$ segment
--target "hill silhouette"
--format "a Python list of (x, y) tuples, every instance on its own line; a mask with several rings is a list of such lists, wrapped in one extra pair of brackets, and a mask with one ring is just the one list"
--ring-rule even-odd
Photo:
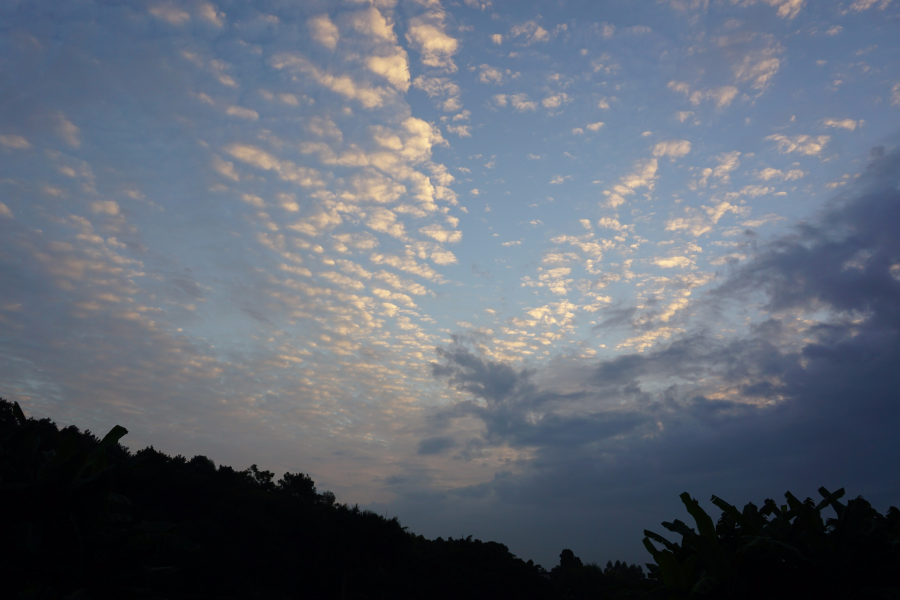
[[(182, 599), (271, 598), (347, 599), (492, 598), (542, 599), (659, 598), (900, 598), (900, 512), (892, 506), (884, 517), (860, 497), (841, 505), (842, 490), (832, 493), (822, 489), (822, 502), (802, 501), (786, 493), (788, 504), (780, 507), (768, 499), (761, 510), (749, 503), (742, 512), (718, 498), (712, 500), (724, 512), (716, 524), (686, 492), (681, 497), (698, 530), (677, 519), (662, 525), (682, 538), (678, 544), (648, 530), (644, 542), (652, 558), (648, 578), (640, 566), (608, 561), (606, 567), (584, 563), (569, 549), (562, 550), (559, 564), (550, 570), (514, 556), (504, 544), (467, 538), (430, 540), (408, 531), (399, 521), (338, 502), (330, 492), (319, 492), (309, 475), (285, 473), (281, 478), (254, 465), (244, 471), (217, 464), (208, 457), (169, 456), (151, 447), (133, 453), (118, 442), (128, 431), (117, 425), (102, 439), (73, 425), (61, 429), (49, 419), (26, 418), (18, 404), (0, 399), (0, 540), (0, 597), (54, 599), (158, 598)], [(821, 510), (833, 507), (838, 517), (822, 521)]]

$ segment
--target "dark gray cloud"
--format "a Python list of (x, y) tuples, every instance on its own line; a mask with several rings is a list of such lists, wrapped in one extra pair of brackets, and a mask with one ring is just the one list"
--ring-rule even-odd
[[(433, 422), (445, 429), (453, 418), (474, 416), (483, 423), (482, 447), (532, 448), (534, 458), (484, 484), (426, 495), (431, 507), (443, 516), (421, 521), (425, 528), (440, 520), (511, 541), (514, 550), (551, 565), (564, 544), (591, 561), (618, 557), (642, 562), (641, 529), (656, 527), (661, 519), (685, 518), (675, 496), (685, 489), (704, 502), (714, 493), (736, 503), (779, 497), (788, 489), (799, 495), (814, 495), (817, 486), (846, 487), (850, 495), (863, 494), (881, 509), (900, 502), (897, 428), (900, 423), (900, 276), (900, 151), (875, 149), (865, 171), (849, 191), (836, 198), (815, 217), (767, 243), (759, 243), (755, 256), (732, 272), (704, 301), (718, 303), (721, 311), (764, 293), (766, 315), (742, 336), (724, 340), (700, 329), (656, 351), (622, 356), (591, 365), (563, 359), (544, 371), (518, 370), (503, 362), (486, 359), (467, 347), (465, 337), (440, 350), (432, 375), (475, 397), (442, 410)], [(408, 497), (397, 503), (417, 526), (419, 500)], [(796, 329), (797, 314), (815, 322), (801, 332)]]
[(439, 454), (457, 445), (455, 441), (452, 438), (444, 436), (438, 436), (422, 440), (419, 444), (417, 453), (420, 455), (428, 455)]

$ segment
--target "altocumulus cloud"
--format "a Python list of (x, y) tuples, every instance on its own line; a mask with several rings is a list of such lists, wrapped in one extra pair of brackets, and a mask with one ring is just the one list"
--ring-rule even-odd
[[(490, 532), (550, 566), (563, 545), (591, 555), (645, 562), (640, 530), (682, 515), (676, 495), (686, 489), (703, 502), (714, 493), (737, 503), (780, 497), (787, 488), (802, 497), (815, 494), (817, 486), (843, 487), (878, 504), (897, 503), (896, 457), (898, 450), (900, 363), (900, 242), (894, 229), (900, 218), (900, 152), (875, 148), (867, 168), (850, 192), (837, 198), (810, 221), (756, 247), (755, 255), (733, 271), (702, 301), (724, 312), (760, 293), (761, 313), (743, 335), (724, 339), (698, 327), (653, 352), (625, 355), (595, 363), (561, 358), (535, 372), (480, 354), (475, 338), (455, 337), (450, 345), (439, 349), (431, 374), (464, 394), (463, 398), (433, 412), (432, 433), (420, 444), (419, 455), (444, 454), (458, 460), (478, 461), (489, 452), (504, 452), (512, 458), (492, 482), (437, 492), (411, 489), (397, 504), (415, 520), (424, 508), (441, 511), (449, 522)], [(540, 548), (529, 540), (543, 539)]]

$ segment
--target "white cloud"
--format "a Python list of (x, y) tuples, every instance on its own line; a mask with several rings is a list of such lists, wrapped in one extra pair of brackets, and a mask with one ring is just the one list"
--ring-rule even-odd
[(642, 187), (646, 187), (651, 190), (654, 188), (658, 164), (657, 158), (638, 161), (635, 165), (634, 170), (621, 178), (619, 183), (610, 190), (605, 190), (603, 193), (607, 200), (607, 205), (613, 208), (617, 207), (625, 202), (625, 196), (634, 194), (636, 190)]
[(230, 161), (226, 161), (217, 156), (214, 156), (212, 162), (213, 169), (221, 175), (233, 181), (239, 181), (240, 177), (234, 168), (234, 164)]
[(349, 21), (351, 27), (358, 32), (374, 37), (381, 40), (392, 42), (396, 42), (396, 37), (393, 30), (393, 26), (377, 8), (373, 6), (365, 10), (360, 11), (350, 14)]
[(504, 74), (501, 70), (486, 64), (483, 64), (479, 66), (480, 73), (479, 74), (479, 81), (486, 84), (491, 84), (498, 85), (502, 83)]
[[(684, 94), (695, 107), (705, 100), (713, 100), (717, 108), (723, 108), (729, 106), (739, 92), (738, 88), (734, 86), (724, 86), (716, 88), (698, 89), (692, 92), (689, 84), (673, 80), (669, 82), (667, 87), (675, 92)], [(682, 122), (694, 112), (686, 111), (678, 113), (679, 120)]]
[(503, 41), (503, 36), (500, 34), (493, 34), (489, 37), (493, 43), (497, 45), (501, 45)]
[(297, 166), (290, 161), (282, 161), (270, 154), (256, 147), (245, 144), (233, 144), (225, 148), (226, 152), (237, 159), (261, 169), (276, 171), (283, 180), (292, 182), (305, 187), (312, 187), (325, 185), (318, 172), (314, 169)]
[(332, 237), (340, 243), (345, 248), (352, 248), (358, 250), (371, 250), (378, 246), (379, 243), (377, 237), (367, 232), (359, 232), (357, 233), (348, 233), (334, 234)]
[(693, 265), (693, 261), (689, 258), (684, 256), (675, 256), (673, 257), (657, 258), (653, 260), (653, 263), (663, 268), (687, 267)]
[(420, 53), (422, 63), (430, 67), (443, 69), (450, 72), (455, 72), (457, 68), (452, 59), (458, 48), (458, 41), (445, 33), (440, 19), (435, 19), (430, 23), (419, 17), (410, 20), (410, 26), (406, 37), (411, 46)]
[(441, 228), (438, 224), (433, 224), (428, 226), (420, 228), (419, 232), (432, 238), (441, 243), (458, 243), (462, 238), (462, 232), (455, 230), (449, 230)]
[(350, 99), (356, 100), (366, 108), (373, 108), (382, 106), (385, 101), (385, 89), (372, 87), (356, 82), (350, 77), (346, 75), (334, 75), (320, 70), (309, 62), (305, 57), (295, 54), (285, 52), (277, 54), (269, 60), (269, 64), (276, 69), (287, 69), (304, 73), (311, 76), (313, 80), (334, 92)]
[(550, 39), (550, 35), (548, 31), (535, 22), (536, 21), (532, 20), (513, 27), (510, 32), (510, 37), (516, 38), (522, 36), (526, 39), (526, 46), (538, 42), (545, 42)]
[(14, 219), (14, 216), (12, 212), (4, 203), (0, 202), (0, 217), (10, 219)]
[(798, 152), (805, 155), (814, 156), (819, 155), (830, 140), (830, 136), (819, 136), (799, 135), (790, 137), (780, 134), (774, 134), (764, 138), (776, 142), (780, 153), (789, 153)]
[(199, 5), (198, 10), (198, 14), (201, 18), (218, 27), (222, 27), (224, 25), (225, 13), (219, 12), (213, 4), (207, 2)]
[(619, 231), (627, 230), (628, 226), (622, 225), (617, 219), (608, 217), (603, 217), (597, 222), (598, 226), (608, 229)]
[(542, 105), (546, 108), (551, 108), (549, 109), (557, 108), (570, 100), (567, 94), (563, 93), (560, 93), (549, 96), (542, 100)]
[(774, 179), (779, 179), (783, 181), (790, 181), (802, 178), (806, 173), (798, 169), (794, 169), (784, 172), (778, 169), (770, 168), (765, 168), (755, 173), (758, 178), (767, 181)]
[(848, 119), (836, 120), (838, 119), (827, 119), (823, 121), (823, 125), (827, 127), (837, 128), (841, 128), (846, 129), (853, 132), (862, 121), (858, 122), (854, 120)]
[(461, 89), (448, 78), (439, 78), (418, 76), (413, 82), (414, 87), (423, 91), (431, 98), (442, 98), (440, 105), (443, 110), (447, 112), (454, 112), (462, 109), (462, 104), (460, 99)]
[(57, 115), (57, 131), (69, 145), (75, 148), (80, 148), (80, 129), (71, 122), (60, 112)]
[(536, 110), (537, 106), (536, 102), (530, 100), (527, 94), (522, 93), (509, 96), (509, 100), (512, 108), (519, 112), (523, 112)]
[(764, 0), (764, 2), (770, 6), (777, 7), (777, 15), (782, 18), (792, 19), (798, 15), (806, 0)]
[(226, 111), (227, 115), (249, 120), (256, 120), (259, 118), (259, 114), (254, 110), (243, 107), (232, 105)]
[(0, 135), (0, 145), (7, 148), (14, 149), (26, 149), (31, 147), (31, 145), (27, 140), (27, 139), (19, 135)]
[(112, 216), (119, 215), (120, 213), (120, 207), (115, 201), (109, 200), (101, 200), (92, 202), (90, 206), (92, 211), (96, 213)]
[(765, 224), (781, 221), (787, 219), (779, 214), (771, 213), (757, 219), (749, 220), (741, 222), (740, 225), (744, 227), (759, 227)]
[(655, 157), (661, 157), (666, 156), (674, 158), (687, 155), (691, 149), (691, 143), (686, 140), (666, 140), (655, 145), (652, 151), (652, 155)]
[(265, 203), (262, 198), (251, 194), (242, 194), (241, 199), (245, 202), (256, 208), (261, 209), (265, 208)]
[(180, 26), (192, 18), (189, 13), (170, 2), (155, 4), (149, 10), (150, 14), (173, 25)]
[(593, 132), (599, 131), (599, 129), (603, 127), (605, 123), (597, 121), (599, 122), (597, 122), (591, 123), (586, 126), (587, 129)]
[(446, 128), (449, 133), (453, 133), (457, 135), (461, 138), (466, 137), (471, 137), (471, 126), (465, 125), (461, 125), (455, 126), (451, 125), (447, 125)]
[(405, 92), (408, 90), (410, 83), (410, 73), (406, 54), (404, 52), (388, 56), (372, 56), (367, 59), (367, 65), (369, 70), (386, 78), (395, 87)]
[(850, 9), (856, 12), (860, 12), (871, 8), (877, 4), (880, 10), (883, 10), (890, 4), (891, 0), (854, 0), (850, 7)]
[(750, 210), (746, 207), (733, 205), (726, 201), (722, 201), (710, 206), (703, 206), (701, 212), (691, 206), (684, 209), (686, 216), (669, 219), (666, 223), (666, 231), (686, 231), (695, 237), (708, 233), (726, 213), (731, 213), (737, 215), (745, 214)]
[(366, 224), (375, 231), (386, 233), (391, 236), (402, 240), (406, 239), (406, 234), (403, 224), (397, 221), (396, 215), (390, 210), (383, 208), (376, 208), (369, 212), (369, 216)]
[(891, 99), (892, 105), (896, 106), (900, 106), (900, 83), (896, 83), (892, 88), (891, 93)]

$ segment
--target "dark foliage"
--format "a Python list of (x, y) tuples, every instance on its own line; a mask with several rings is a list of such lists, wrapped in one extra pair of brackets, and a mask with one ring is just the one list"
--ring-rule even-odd
[[(779, 506), (770, 498), (765, 501), (762, 510), (750, 502), (741, 511), (714, 495), (711, 501), (724, 512), (716, 525), (695, 499), (685, 492), (681, 498), (697, 525), (696, 531), (679, 520), (662, 523), (667, 529), (682, 536), (681, 545), (645, 529), (644, 543), (657, 563), (649, 565), (651, 576), (658, 584), (653, 596), (672, 599), (701, 596), (711, 599), (799, 598), (836, 599), (900, 598), (900, 511), (892, 506), (884, 517), (860, 496), (842, 505), (843, 488), (834, 492), (819, 488), (823, 500), (817, 504), (809, 498), (802, 502), (787, 491), (787, 504)], [(830, 506), (837, 516), (823, 521), (821, 511)], [(665, 548), (659, 551), (652, 542), (661, 543)]]
[[(0, 399), (0, 598), (67, 599), (146, 598), (189, 599), (263, 598), (332, 599), (519, 599), (688, 598), (900, 598), (900, 511), (893, 507), (882, 517), (862, 497), (841, 505), (842, 491), (820, 490), (825, 500), (801, 502), (788, 493), (786, 506), (767, 499), (762, 510), (749, 503), (742, 512), (714, 496), (712, 502), (724, 511), (717, 525), (687, 493), (681, 496), (699, 531), (678, 520), (662, 525), (683, 537), (679, 545), (647, 530), (644, 542), (654, 559), (648, 579), (640, 566), (608, 562), (605, 568), (583, 562), (569, 549), (561, 551), (559, 564), (550, 571), (514, 556), (505, 545), (466, 538), (429, 540), (406, 531), (398, 521), (337, 502), (330, 492), (319, 493), (309, 475), (287, 473), (280, 479), (254, 465), (242, 472), (203, 457), (169, 456), (151, 447), (132, 453), (118, 443), (127, 430), (116, 425), (102, 440), (73, 426), (60, 429), (49, 419), (27, 419), (18, 405)], [(823, 521), (820, 512), (830, 505), (837, 516)]]
[(287, 473), (276, 482), (273, 474), (254, 465), (243, 471), (216, 464), (207, 457), (171, 457), (151, 447), (132, 453), (117, 442), (128, 431), (117, 426), (103, 440), (71, 426), (60, 430), (51, 420), (26, 419), (17, 404), (0, 401), (0, 497), (3, 509), (0, 538), (10, 541), (0, 547), (0, 597), (39, 598), (349, 598), (556, 598), (558, 586), (540, 565), (518, 559), (503, 544), (466, 539), (429, 540), (406, 531), (398, 521), (337, 502), (330, 492), (319, 493), (309, 475)]

